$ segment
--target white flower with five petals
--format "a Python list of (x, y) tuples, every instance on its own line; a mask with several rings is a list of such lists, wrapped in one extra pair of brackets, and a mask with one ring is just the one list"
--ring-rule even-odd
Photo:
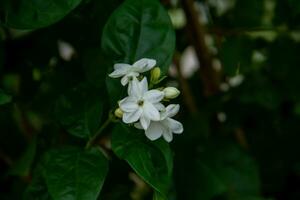
[[(183, 127), (181, 123), (171, 118), (171, 117), (175, 116), (178, 112), (180, 107), (177, 103), (177, 105), (173, 104), (171, 104), (167, 106), (165, 110), (161, 112), (161, 116), (160, 121), (151, 121), (150, 125), (149, 125), (148, 129), (145, 130), (145, 135), (152, 141), (157, 139), (161, 137), (162, 136), (167, 142), (171, 142), (173, 138), (173, 133), (176, 134), (181, 134), (183, 131)], [(140, 123), (135, 123), (135, 127), (139, 129), (143, 129)]]
[(141, 73), (151, 70), (156, 64), (156, 60), (153, 59), (143, 58), (137, 61), (132, 65), (127, 64), (123, 63), (118, 63), (114, 65), (114, 70), (109, 76), (113, 78), (117, 78), (122, 77), (121, 82), (121, 83), (123, 86), (127, 85), (129, 81), (132, 81), (134, 77), (138, 77), (140, 74)]
[(131, 83), (128, 88), (128, 95), (130, 95), (119, 102), (119, 106), (124, 113), (122, 118), (123, 122), (128, 124), (133, 123), (139, 121), (142, 127), (145, 131), (149, 126), (151, 121), (156, 121), (160, 120), (160, 115), (159, 110), (165, 109), (163, 105), (159, 102), (164, 98), (164, 93), (158, 90), (148, 90), (148, 83), (146, 77), (140, 82), (134, 77)]

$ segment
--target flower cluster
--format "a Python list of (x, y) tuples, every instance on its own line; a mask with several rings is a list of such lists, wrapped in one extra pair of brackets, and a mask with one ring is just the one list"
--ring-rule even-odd
[[(145, 130), (145, 135), (151, 140), (155, 140), (162, 137), (168, 142), (172, 141), (173, 137), (173, 134), (179, 134), (183, 132), (183, 127), (181, 123), (171, 118), (179, 112), (180, 105), (176, 104), (163, 105), (163, 103), (175, 98), (181, 93), (175, 87), (167, 87), (163, 89), (152, 89), (150, 88), (161, 81), (160, 76), (160, 69), (154, 65), (156, 65), (156, 60), (152, 59), (143, 58), (131, 65), (120, 63), (114, 65), (114, 71), (109, 76), (113, 78), (121, 78), (121, 84), (125, 87), (128, 83), (128, 96), (119, 101), (119, 107), (115, 112), (115, 116), (122, 118), (122, 121), (127, 124), (133, 124), (136, 128)], [(142, 73), (151, 70), (150, 85), (146, 76), (142, 77)]]

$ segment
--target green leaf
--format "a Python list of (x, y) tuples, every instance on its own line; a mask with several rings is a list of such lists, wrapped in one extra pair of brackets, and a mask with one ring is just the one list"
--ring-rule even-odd
[[(163, 72), (166, 72), (170, 65), (173, 55), (175, 47), (175, 34), (171, 22), (167, 13), (157, 0), (126, 0), (111, 16), (104, 28), (102, 39), (102, 48), (105, 54), (112, 59), (113, 63), (121, 62), (131, 64), (142, 58), (152, 58), (157, 60), (157, 65), (161, 68)], [(110, 97), (114, 99), (113, 103), (120, 99), (114, 100), (118, 97), (125, 91), (121, 89), (120, 81), (109, 79), (107, 81), (108, 89)]]
[(80, 85), (77, 87), (72, 89), (64, 95), (61, 96), (58, 101), (56, 107), (56, 115), (59, 120), (63, 126), (67, 129), (69, 133), (77, 137), (83, 138), (87, 139), (92, 137), (96, 132), (100, 126), (101, 118), (103, 111), (103, 98), (101, 98), (101, 93), (96, 89), (94, 89), (86, 85)]
[(43, 177), (43, 173), (44, 167), (42, 164), (43, 163), (39, 163), (33, 173), (33, 177), (31, 182), (26, 189), (24, 193), (24, 200), (52, 200), (52, 199), (47, 189), (47, 187), (45, 181)]
[(245, 37), (241, 37), (237, 38), (235, 37), (231, 37), (226, 39), (226, 40), (222, 45), (221, 49), (220, 50), (220, 55), (222, 62), (224, 66), (224, 70), (225, 74), (229, 76), (235, 76), (238, 70), (242, 73), (246, 72), (250, 70), (253, 47), (253, 42), (247, 38)]
[(4, 92), (1, 88), (0, 90), (0, 105), (6, 104), (10, 102), (12, 99), (12, 97)]
[(225, 193), (230, 196), (235, 197), (241, 197), (250, 196), (254, 196), (259, 194), (260, 182), (259, 178), (258, 169), (254, 161), (249, 156), (236, 146), (226, 142), (220, 143), (215, 142), (215, 144), (208, 145), (204, 152), (200, 155), (201, 159), (197, 163), (197, 171), (198, 187), (202, 186), (198, 194), (197, 199), (210, 199), (218, 195)]
[(75, 148), (65, 148), (67, 147), (59, 149), (50, 151), (45, 155), (44, 160), (44, 167), (45, 167), (43, 176), (45, 178), (48, 190), (54, 200), (60, 200), (70, 199), (74, 200), (96, 200), (100, 192), (104, 182), (106, 175), (108, 171), (108, 164), (106, 159), (98, 148), (92, 148), (92, 149), (83, 151), (83, 150)]
[(160, 140), (152, 142), (145, 137), (143, 133), (140, 132), (135, 129), (131, 129), (120, 124), (117, 124), (113, 131), (112, 138), (112, 148), (116, 155), (122, 159), (126, 160), (130, 166), (134, 169), (136, 173), (140, 176), (160, 194), (155, 196), (161, 196), (161, 198), (165, 199), (169, 191), (172, 180), (173, 157), (169, 145), (164, 140)]
[(160, 194), (160, 193), (155, 191), (153, 196), (153, 200), (165, 200), (165, 197)]
[(165, 72), (168, 68), (172, 58), (175, 46), (175, 34), (171, 22), (167, 13), (157, 0), (126, 0), (111, 16), (104, 28), (102, 40), (102, 46), (106, 54), (112, 57), (114, 61), (129, 63), (132, 63), (142, 58), (152, 58), (157, 60), (157, 65), (161, 67)]
[(60, 20), (64, 17), (76, 7), (80, 4), (81, 0), (63, 0), (65, 1), (57, 0), (46, 0), (48, 1), (40, 0), (23, 0), (15, 1), (5, 0), (0, 2), (0, 7), (2, 7), (5, 17), (1, 20), (3, 24), (13, 28), (22, 29), (34, 29), (43, 27), (48, 26)]
[(86, 77), (88, 82), (92, 85), (100, 88), (101, 87), (106, 84), (105, 83), (106, 77), (108, 77), (107, 70), (112, 64), (107, 60), (103, 54), (103, 53), (100, 48), (88, 48), (88, 49), (84, 51), (83, 58), (83, 65), (85, 72)]

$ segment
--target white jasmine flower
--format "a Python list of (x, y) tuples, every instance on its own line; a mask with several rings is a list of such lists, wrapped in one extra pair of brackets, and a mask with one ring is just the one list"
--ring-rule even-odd
[(113, 78), (117, 78), (122, 77), (121, 82), (121, 83), (124, 87), (129, 81), (133, 80), (134, 77), (138, 77), (140, 74), (141, 73), (148, 71), (153, 68), (156, 64), (156, 61), (157, 60), (144, 58), (139, 60), (132, 65), (122, 63), (118, 63), (114, 65), (114, 70), (109, 76)]
[[(171, 118), (177, 114), (179, 110), (180, 106), (175, 104), (170, 104), (170, 105), (166, 107), (165, 111), (162, 111), (160, 121), (151, 121), (150, 125), (149, 125), (148, 129), (145, 130), (145, 135), (152, 141), (157, 139), (161, 137), (162, 136), (167, 142), (171, 142), (173, 138), (173, 133), (176, 134), (181, 134), (183, 131), (183, 127), (181, 123)], [(135, 123), (135, 127), (139, 129), (143, 129), (140, 123)]]
[(160, 120), (160, 115), (159, 110), (164, 110), (164, 106), (160, 102), (164, 97), (164, 93), (158, 90), (148, 90), (148, 83), (146, 77), (140, 82), (134, 77), (131, 83), (128, 88), (128, 95), (130, 95), (119, 102), (119, 106), (124, 113), (122, 119), (124, 123), (133, 123), (139, 121), (143, 129), (145, 130), (148, 128), (151, 121), (156, 121)]
[(71, 44), (61, 40), (59, 40), (58, 43), (58, 51), (61, 58), (66, 61), (71, 61), (74, 56), (76, 53), (76, 52), (74, 48)]

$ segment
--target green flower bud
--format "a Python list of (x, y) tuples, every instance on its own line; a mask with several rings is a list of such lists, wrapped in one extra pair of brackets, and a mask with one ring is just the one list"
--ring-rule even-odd
[(116, 117), (121, 118), (122, 118), (123, 114), (123, 111), (119, 108), (117, 108), (114, 113)]
[(177, 88), (173, 87), (168, 87), (163, 90), (166, 100), (167, 99), (173, 99), (179, 96), (180, 92)]
[(156, 67), (152, 69), (151, 72), (151, 82), (155, 84), (156, 83), (157, 83), (161, 75), (161, 71), (159, 67)]

